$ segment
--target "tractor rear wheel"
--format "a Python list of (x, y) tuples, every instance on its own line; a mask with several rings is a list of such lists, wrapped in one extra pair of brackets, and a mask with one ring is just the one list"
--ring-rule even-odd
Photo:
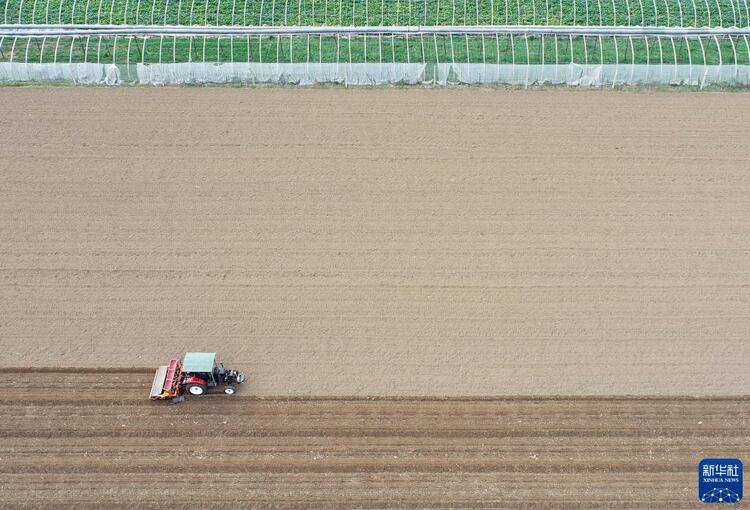
[(192, 395), (197, 396), (204, 395), (207, 391), (207, 386), (200, 384), (188, 384), (186, 387), (187, 392)]
[(224, 389), (224, 393), (228, 395), (234, 395), (236, 392), (236, 388), (233, 386), (226, 386)]

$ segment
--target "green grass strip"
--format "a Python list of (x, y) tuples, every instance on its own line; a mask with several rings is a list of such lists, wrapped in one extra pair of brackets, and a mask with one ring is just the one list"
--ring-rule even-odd
[(748, 0), (405, 0), (1, 0), (0, 15), (5, 23), (62, 23), (212, 25), (267, 25), (274, 26), (297, 25), (459, 25), (505, 24), (688, 26), (750, 26)]
[(612, 37), (579, 37), (439, 36), (377, 37), (294, 36), (290, 37), (258, 36), (226, 38), (208, 37), (157, 37), (147, 38), (95, 36), (91, 37), (29, 38), (5, 38), (0, 41), (0, 61), (51, 63), (62, 62), (116, 63), (120, 64), (190, 62), (228, 63), (232, 62), (295, 63), (317, 62), (326, 63), (377, 63), (381, 62), (424, 63), (566, 64), (572, 62), (580, 64), (733, 64), (750, 65), (750, 45), (746, 38), (669, 39)]

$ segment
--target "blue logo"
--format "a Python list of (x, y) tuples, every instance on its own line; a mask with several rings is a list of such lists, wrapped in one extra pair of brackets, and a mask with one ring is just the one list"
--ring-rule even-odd
[(725, 459), (708, 458), (701, 461), (698, 468), (699, 484), (699, 500), (705, 503), (737, 503), (743, 498), (743, 463), (738, 459)]

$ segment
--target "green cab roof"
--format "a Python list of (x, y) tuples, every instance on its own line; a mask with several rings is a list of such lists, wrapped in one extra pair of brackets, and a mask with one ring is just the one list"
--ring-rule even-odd
[(215, 365), (215, 361), (216, 353), (189, 352), (185, 354), (182, 369), (185, 372), (212, 372)]

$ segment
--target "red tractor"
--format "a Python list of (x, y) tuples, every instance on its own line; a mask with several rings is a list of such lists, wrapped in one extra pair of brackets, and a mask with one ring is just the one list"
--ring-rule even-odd
[(216, 364), (216, 353), (206, 353), (190, 352), (185, 354), (183, 362), (176, 358), (170, 360), (169, 364), (158, 368), (155, 375), (150, 395), (150, 400), (181, 400), (185, 393), (196, 396), (204, 395), (212, 387), (222, 386), (224, 394), (231, 395), (236, 393), (237, 386), (245, 382), (246, 378), (242, 372), (225, 368), (222, 363)]

